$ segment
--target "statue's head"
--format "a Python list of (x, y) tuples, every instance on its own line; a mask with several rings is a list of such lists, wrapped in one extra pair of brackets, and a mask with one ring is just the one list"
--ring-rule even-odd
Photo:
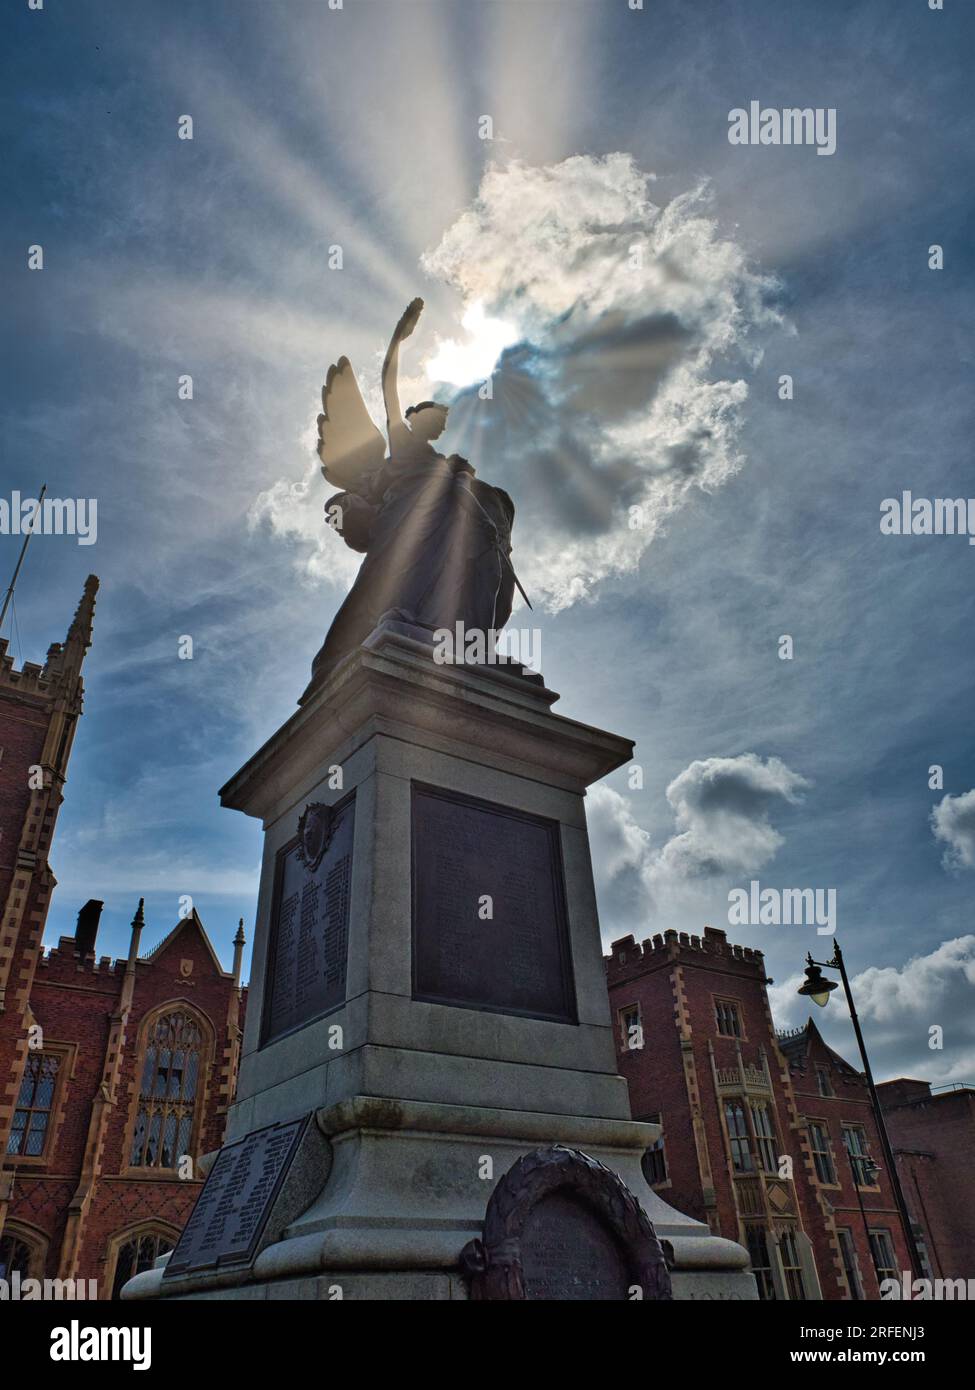
[(444, 431), (447, 421), (448, 407), (433, 401), (425, 401), (407, 408), (406, 415), (413, 435), (428, 442), (438, 438)]

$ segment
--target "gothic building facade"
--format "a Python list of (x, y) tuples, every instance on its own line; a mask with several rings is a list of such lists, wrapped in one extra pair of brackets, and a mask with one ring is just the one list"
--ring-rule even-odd
[(239, 983), (244, 932), (237, 930), (232, 971), (224, 972), (195, 910), (150, 951), (140, 955), (144, 920), (142, 902), (134, 918), (128, 959), (95, 958), (94, 933), (101, 904), (91, 901), (81, 910), (77, 932), (40, 957), (29, 999), (27, 1055), (19, 1079), (4, 1152), (5, 1217), (0, 1238), (0, 1275), (88, 1281), (100, 1298), (115, 1298), (123, 1282), (173, 1247), (203, 1184), (198, 1159), (221, 1146), (227, 1108), (235, 1092), (245, 997)]
[(203, 1183), (197, 1160), (221, 1144), (226, 1110), (235, 1089), (245, 999), (240, 983), (243, 931), (236, 933), (233, 970), (224, 971), (194, 910), (147, 954), (142, 954), (143, 904), (135, 914), (127, 959), (95, 958), (100, 901), (89, 901), (79, 913), (76, 933), (45, 954), (41, 942), (55, 881), (49, 855), (83, 699), (82, 664), (91, 641), (97, 580), (90, 576), (65, 642), (51, 646), (44, 667), (26, 662), (18, 672), (0, 641), (0, 1180), (0, 1280), (93, 1280), (99, 1298), (111, 1298), (127, 1277), (173, 1245)]
[(769, 1006), (762, 952), (729, 943), (725, 932), (707, 927), (701, 937), (670, 931), (638, 944), (631, 935), (613, 943), (606, 965), (621, 1074), (628, 1080), (633, 1117), (662, 1124), (661, 1140), (643, 1161), (648, 1180), (670, 1204), (707, 1223), (713, 1232), (746, 1245), (762, 1298), (781, 1300), (878, 1298), (880, 1277), (911, 1268), (888, 1177), (872, 1165), (879, 1145), (864, 1078), (823, 1044), (812, 1022), (789, 1039), (776, 1034)]

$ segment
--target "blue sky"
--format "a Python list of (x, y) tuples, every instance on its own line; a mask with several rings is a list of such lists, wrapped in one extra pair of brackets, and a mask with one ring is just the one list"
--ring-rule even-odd
[[(973, 548), (961, 537), (880, 535), (880, 502), (888, 496), (970, 497), (972, 485), (970, 190), (972, 9), (958, 0), (933, 13), (924, 0), (714, 3), (469, 3), (212, 0), (48, 0), (36, 11), (7, 11), (0, 97), (10, 135), (3, 227), (3, 491), (98, 499), (97, 544), (37, 535), (17, 595), (14, 655), (38, 660), (63, 633), (89, 570), (101, 577), (86, 703), (52, 860), (59, 880), (45, 939), (67, 932), (87, 897), (105, 899), (100, 949), (121, 954), (137, 898), (146, 895), (150, 945), (175, 923), (181, 895), (191, 895), (225, 964), (238, 916), (253, 937), (260, 827), (218, 806), (216, 789), (289, 714), (356, 561), (320, 523), (325, 491), (312, 450), (319, 389), (329, 362), (347, 353), (374, 408), (384, 341), (409, 298), (421, 293), (428, 306), (404, 363), (404, 398), (447, 394), (454, 404), (446, 442), (515, 497), (515, 562), (536, 604), (544, 673), (563, 713), (635, 738), (642, 790), (621, 769), (590, 800), (604, 938), (727, 924), (727, 891), (743, 884), (837, 889), (837, 933), (857, 981), (880, 1073), (975, 1081), (975, 752), (971, 738)], [(754, 100), (766, 107), (836, 108), (837, 150), (728, 144), (728, 111)], [(438, 384), (423, 365), (466, 338), (461, 318), (475, 301), (513, 330), (484, 402), (475, 382)], [(747, 926), (729, 934), (766, 952), (781, 1023), (800, 1022), (792, 994), (806, 949), (823, 958), (830, 942), (808, 927)], [(849, 1027), (834, 1004), (822, 1021), (828, 1039), (850, 1055)], [(0, 562), (13, 570), (18, 540), (0, 536)], [(27, 270), (27, 247), (44, 245), (44, 270)], [(927, 268), (931, 244), (944, 246), (944, 270)], [(926, 1045), (932, 1025), (946, 1030), (942, 1052)], [(794, 400), (779, 400), (781, 374), (794, 377)], [(930, 765), (944, 767), (944, 789), (928, 788)], [(194, 399), (178, 400), (178, 377), (189, 373)], [(794, 638), (794, 660), (778, 659), (781, 635)], [(181, 635), (194, 637), (193, 660), (178, 659)], [(193, 116), (193, 140), (176, 138), (184, 114)]]

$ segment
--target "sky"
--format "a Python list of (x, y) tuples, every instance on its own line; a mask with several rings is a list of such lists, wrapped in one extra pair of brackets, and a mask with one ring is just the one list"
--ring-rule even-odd
[[(814, 926), (729, 922), (729, 894), (740, 888), (829, 890), (877, 1074), (975, 1083), (975, 749), (972, 738), (974, 550), (963, 535), (883, 534), (883, 500), (975, 496), (972, 465), (971, 66), (975, 13), (963, 0), (842, 0), (651, 0), (640, 10), (625, 0), (344, 0), (45, 0), (39, 11), (18, 0), (5, 11), (0, 102), (9, 139), (0, 232), (4, 307), (1, 494), (96, 500), (97, 538), (36, 534), (3, 632), (19, 665), (62, 637), (89, 571), (101, 579), (82, 721), (51, 858), (58, 881), (44, 940), (68, 933), (88, 897), (105, 900), (99, 950), (124, 955), (137, 898), (145, 895), (150, 947), (192, 899), (226, 967), (238, 917), (252, 941), (261, 845), (260, 825), (218, 805), (217, 790), (290, 714), (358, 560), (323, 523), (315, 424), (326, 367), (345, 353), (379, 424), (379, 368), (392, 325), (415, 294), (427, 305), (401, 364), (403, 402), (434, 397), (452, 404), (445, 444), (515, 498), (514, 563), (536, 609), (517, 607), (509, 626), (540, 632), (540, 666), (563, 714), (634, 739), (635, 760), (590, 791), (587, 804), (604, 941), (712, 925), (765, 952), (776, 1021), (793, 1028), (807, 1016), (796, 992), (806, 951), (828, 960), (833, 940)], [(835, 152), (807, 144), (731, 144), (729, 114), (752, 103), (835, 113)], [(852, 1059), (854, 1043), (842, 1004), (816, 1017), (828, 1042)], [(20, 538), (0, 534), (0, 567), (13, 571)]]

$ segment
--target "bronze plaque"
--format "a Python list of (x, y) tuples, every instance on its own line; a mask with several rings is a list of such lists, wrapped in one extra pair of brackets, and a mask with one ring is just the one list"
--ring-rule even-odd
[[(343, 1004), (345, 996), (355, 802), (351, 797), (333, 809), (308, 807), (302, 816), (303, 833), (280, 851), (276, 868), (263, 1012), (262, 1046)], [(322, 817), (328, 817), (324, 831)]]
[(164, 1277), (238, 1263), (248, 1263), (253, 1259), (273, 1205), (308, 1120), (307, 1115), (299, 1120), (267, 1126), (222, 1149), (210, 1171), (188, 1222), (165, 1269)]
[(414, 783), (412, 803), (413, 944), (413, 996), (418, 1000), (574, 1023), (576, 1017), (558, 823), (506, 807)]
[(521, 1254), (524, 1297), (528, 1300), (627, 1300), (629, 1282), (626, 1262), (618, 1241), (594, 1211), (569, 1195), (554, 1191), (535, 1206), (525, 1224), (521, 1239)]

